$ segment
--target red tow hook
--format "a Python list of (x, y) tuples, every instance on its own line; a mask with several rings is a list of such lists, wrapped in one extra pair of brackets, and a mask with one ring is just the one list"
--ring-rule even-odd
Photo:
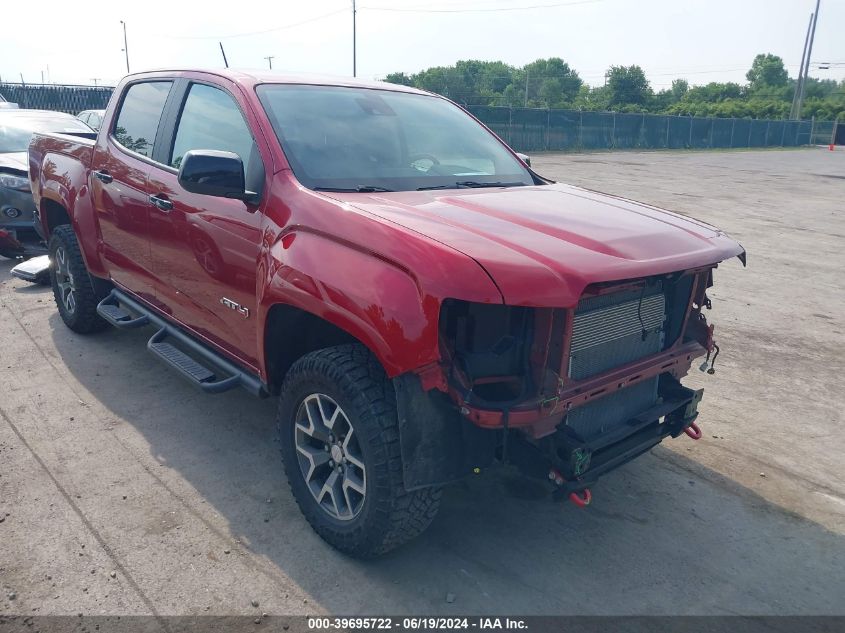
[[(581, 492), (583, 496), (576, 492), (570, 493), (569, 500), (575, 505), (582, 508), (590, 504), (592, 497), (591, 492), (589, 488), (584, 488)], [(561, 486), (567, 482), (556, 468), (552, 468), (549, 473), (549, 479), (558, 486)]]
[(591, 500), (591, 492), (589, 488), (587, 488), (582, 490), (584, 496), (580, 496), (578, 492), (572, 492), (569, 496), (569, 500), (575, 505), (582, 508), (590, 504)]
[(684, 429), (684, 433), (692, 439), (695, 440), (699, 440), (702, 436), (702, 431), (694, 421), (690, 426)]

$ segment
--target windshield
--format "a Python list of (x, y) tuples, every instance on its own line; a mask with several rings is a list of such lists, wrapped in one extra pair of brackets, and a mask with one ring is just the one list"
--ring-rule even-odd
[(310, 189), (365, 191), (399, 191), (477, 186), (513, 186), (534, 184), (531, 174), (498, 140), (459, 107), (439, 97), (384, 90), (328, 86), (266, 84), (258, 87), (258, 93), (297, 179)]
[(0, 117), (0, 153), (26, 152), (31, 138), (34, 132), (78, 133), (82, 132), (89, 133), (93, 131), (80, 121), (72, 117), (53, 117), (42, 119), (34, 119), (18, 116)]

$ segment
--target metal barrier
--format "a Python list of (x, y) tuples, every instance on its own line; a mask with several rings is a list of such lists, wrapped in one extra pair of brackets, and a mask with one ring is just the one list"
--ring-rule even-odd
[(0, 88), (0, 93), (9, 102), (17, 103), (20, 108), (59, 111), (75, 115), (83, 110), (98, 109), (105, 108), (114, 89), (112, 87), (29, 84), (13, 84), (1, 83)]
[(659, 115), (643, 113), (627, 113), (499, 107), (493, 106), (470, 106), (466, 109), (487, 125), (510, 145), (520, 151), (564, 151), (598, 149), (690, 149), (780, 147), (793, 147), (811, 144), (829, 144), (836, 127), (835, 121), (800, 121), (765, 119), (714, 118)]
[[(491, 106), (468, 106), (467, 109), (518, 151), (614, 149), (697, 149), (763, 147), (792, 147), (810, 144), (829, 144), (835, 136), (837, 121), (794, 121), (767, 119), (712, 118), (553, 109), (514, 108)], [(1, 83), (0, 93), (9, 101), (18, 103), (21, 108), (47, 109), (75, 114), (83, 110), (105, 108), (113, 91), (113, 87)]]

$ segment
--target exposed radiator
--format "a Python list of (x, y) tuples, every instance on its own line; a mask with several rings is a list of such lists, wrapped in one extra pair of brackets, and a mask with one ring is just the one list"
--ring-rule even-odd
[[(666, 298), (661, 283), (644, 288), (587, 298), (579, 303), (575, 314), (570, 354), (569, 375), (572, 379), (581, 380), (659, 352), (664, 346), (664, 325), (666, 318)], [(618, 391), (572, 410), (566, 418), (566, 424), (586, 441), (620, 425), (656, 403), (658, 378), (654, 378)]]
[(582, 440), (588, 441), (618, 427), (654, 405), (657, 399), (658, 377), (654, 377), (595, 400), (572, 410), (566, 418), (566, 425), (573, 429)]
[(664, 338), (663, 328), (666, 312), (666, 300), (660, 283), (642, 290), (627, 291), (583, 299), (579, 304), (575, 314), (570, 354), (569, 375), (572, 379), (580, 380), (658, 352), (662, 349)]

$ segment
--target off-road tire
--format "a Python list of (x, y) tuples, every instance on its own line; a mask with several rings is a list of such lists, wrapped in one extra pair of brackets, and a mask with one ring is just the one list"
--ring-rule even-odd
[[(92, 333), (104, 330), (109, 324), (96, 313), (97, 304), (104, 296), (102, 291), (98, 292), (94, 281), (87, 271), (77, 239), (70, 225), (59, 225), (53, 231), (49, 239), (50, 273), (50, 282), (59, 313), (65, 324), (73, 331), (82, 334)], [(68, 270), (73, 279), (75, 300), (75, 307), (72, 311), (68, 309), (62, 297), (57, 278), (56, 261), (56, 253), (60, 248), (64, 251)]]
[[(358, 558), (370, 558), (387, 552), (415, 538), (431, 524), (439, 507), (443, 489), (434, 487), (407, 492), (403, 485), (403, 472), (394, 387), (378, 362), (366, 348), (358, 344), (346, 344), (309, 353), (294, 363), (283, 382), (279, 402), (277, 425), (284, 467), (291, 490), (303, 514), (314, 530), (328, 543), (345, 554)], [(298, 462), (295, 441), (295, 418), (300, 405), (306, 397), (316, 393), (327, 395), (339, 405), (355, 429), (367, 474), (366, 494), (360, 512), (353, 519), (341, 521), (332, 516), (319, 505), (307, 486)]]

